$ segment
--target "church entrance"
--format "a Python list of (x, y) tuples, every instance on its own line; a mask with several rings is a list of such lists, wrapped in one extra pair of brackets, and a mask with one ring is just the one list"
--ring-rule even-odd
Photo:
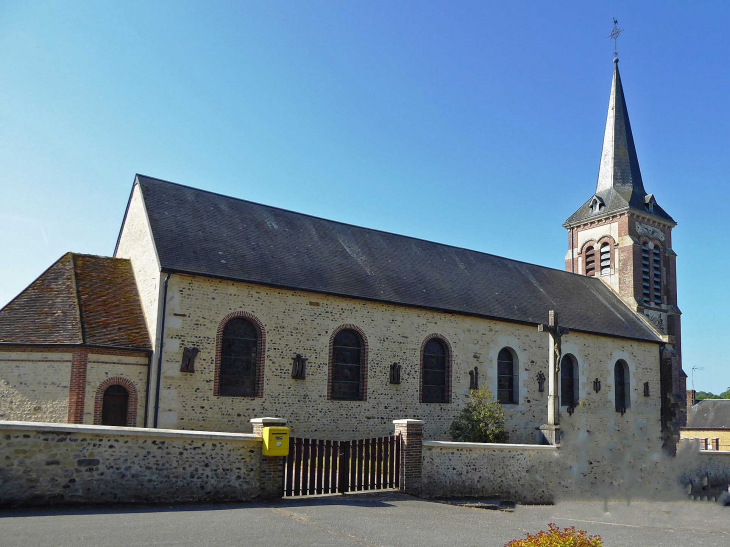
[(102, 417), (102, 425), (127, 427), (128, 421), (129, 393), (122, 385), (112, 385), (106, 389), (103, 396)]
[(337, 441), (297, 438), (290, 439), (289, 453), (284, 462), (283, 496), (294, 497), (362, 491), (374, 491), (400, 488), (400, 436), (390, 436), (347, 441)]

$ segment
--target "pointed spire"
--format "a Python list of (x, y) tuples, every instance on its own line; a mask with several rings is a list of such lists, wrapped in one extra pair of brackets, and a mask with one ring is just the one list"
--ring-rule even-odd
[(604, 137), (603, 147), (596, 190), (596, 194), (602, 194), (613, 188), (626, 202), (633, 203), (644, 200), (646, 194), (643, 184), (629, 119), (626, 103), (618, 67), (618, 58), (614, 58), (614, 70)]

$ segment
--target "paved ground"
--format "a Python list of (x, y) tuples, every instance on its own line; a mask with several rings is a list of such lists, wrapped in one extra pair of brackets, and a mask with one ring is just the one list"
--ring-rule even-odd
[(468, 508), (420, 500), (398, 493), (377, 494), (312, 498), (301, 501), (284, 501), (270, 504), (202, 505), (177, 507), (151, 506), (6, 510), (0, 512), (0, 546), (7, 547), (53, 546), (59, 547), (140, 546), (252, 546), (281, 547), (311, 545), (334, 546), (458, 546), (501, 547), (510, 540), (546, 528), (549, 521), (564, 526), (575, 526), (603, 536), (606, 547), (631, 546), (730, 546), (730, 508), (701, 502), (608, 504), (608, 513), (602, 503), (568, 503), (555, 506), (519, 506), (512, 512)]

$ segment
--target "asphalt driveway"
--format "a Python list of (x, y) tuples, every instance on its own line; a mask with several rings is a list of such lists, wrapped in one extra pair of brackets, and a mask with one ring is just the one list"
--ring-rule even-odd
[(477, 509), (421, 500), (398, 493), (388, 493), (311, 498), (304, 500), (229, 505), (141, 506), (0, 510), (0, 544), (4, 547), (52, 546), (61, 547), (138, 546), (257, 546), (278, 547), (309, 545), (334, 546), (465, 546), (500, 547), (510, 540), (547, 528), (549, 521), (564, 526), (574, 526), (602, 536), (606, 546), (730, 546), (730, 508), (706, 502), (646, 503), (610, 503), (607, 507), (601, 502), (560, 504), (555, 506), (517, 506), (513, 512)]

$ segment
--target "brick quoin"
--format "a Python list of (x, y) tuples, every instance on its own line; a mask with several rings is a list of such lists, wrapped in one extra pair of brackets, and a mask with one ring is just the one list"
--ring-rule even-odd
[(95, 396), (94, 415), (94, 425), (102, 425), (103, 399), (104, 393), (109, 386), (118, 385), (124, 387), (127, 391), (129, 395), (128, 405), (127, 422), (127, 427), (136, 427), (138, 399), (137, 391), (134, 384), (128, 379), (121, 377), (113, 377), (107, 379), (97, 388)]
[(84, 403), (86, 391), (86, 382), (88, 359), (88, 351), (84, 349), (74, 349), (72, 356), (72, 361), (69, 388), (68, 419), (68, 423), (79, 424), (83, 423)]
[(255, 397), (259, 398), (263, 397), (264, 387), (264, 378), (266, 335), (265, 329), (261, 321), (252, 314), (244, 311), (239, 311), (227, 314), (220, 323), (218, 327), (216, 339), (215, 369), (214, 376), (214, 396), (220, 396), (220, 370), (222, 355), (222, 337), (224, 328), (229, 321), (235, 318), (244, 318), (253, 324), (257, 332), (258, 341), (257, 344), (257, 372)]
[(332, 400), (334, 353), (334, 340), (337, 334), (343, 330), (351, 330), (357, 333), (360, 338), (362, 345), (360, 367), (361, 365), (361, 376), (360, 380), (361, 384), (361, 401), (367, 401), (368, 373), (368, 366), (369, 346), (367, 337), (361, 328), (352, 324), (343, 324), (335, 329), (332, 333), (329, 340), (328, 367), (327, 392), (328, 396), (328, 400)]

